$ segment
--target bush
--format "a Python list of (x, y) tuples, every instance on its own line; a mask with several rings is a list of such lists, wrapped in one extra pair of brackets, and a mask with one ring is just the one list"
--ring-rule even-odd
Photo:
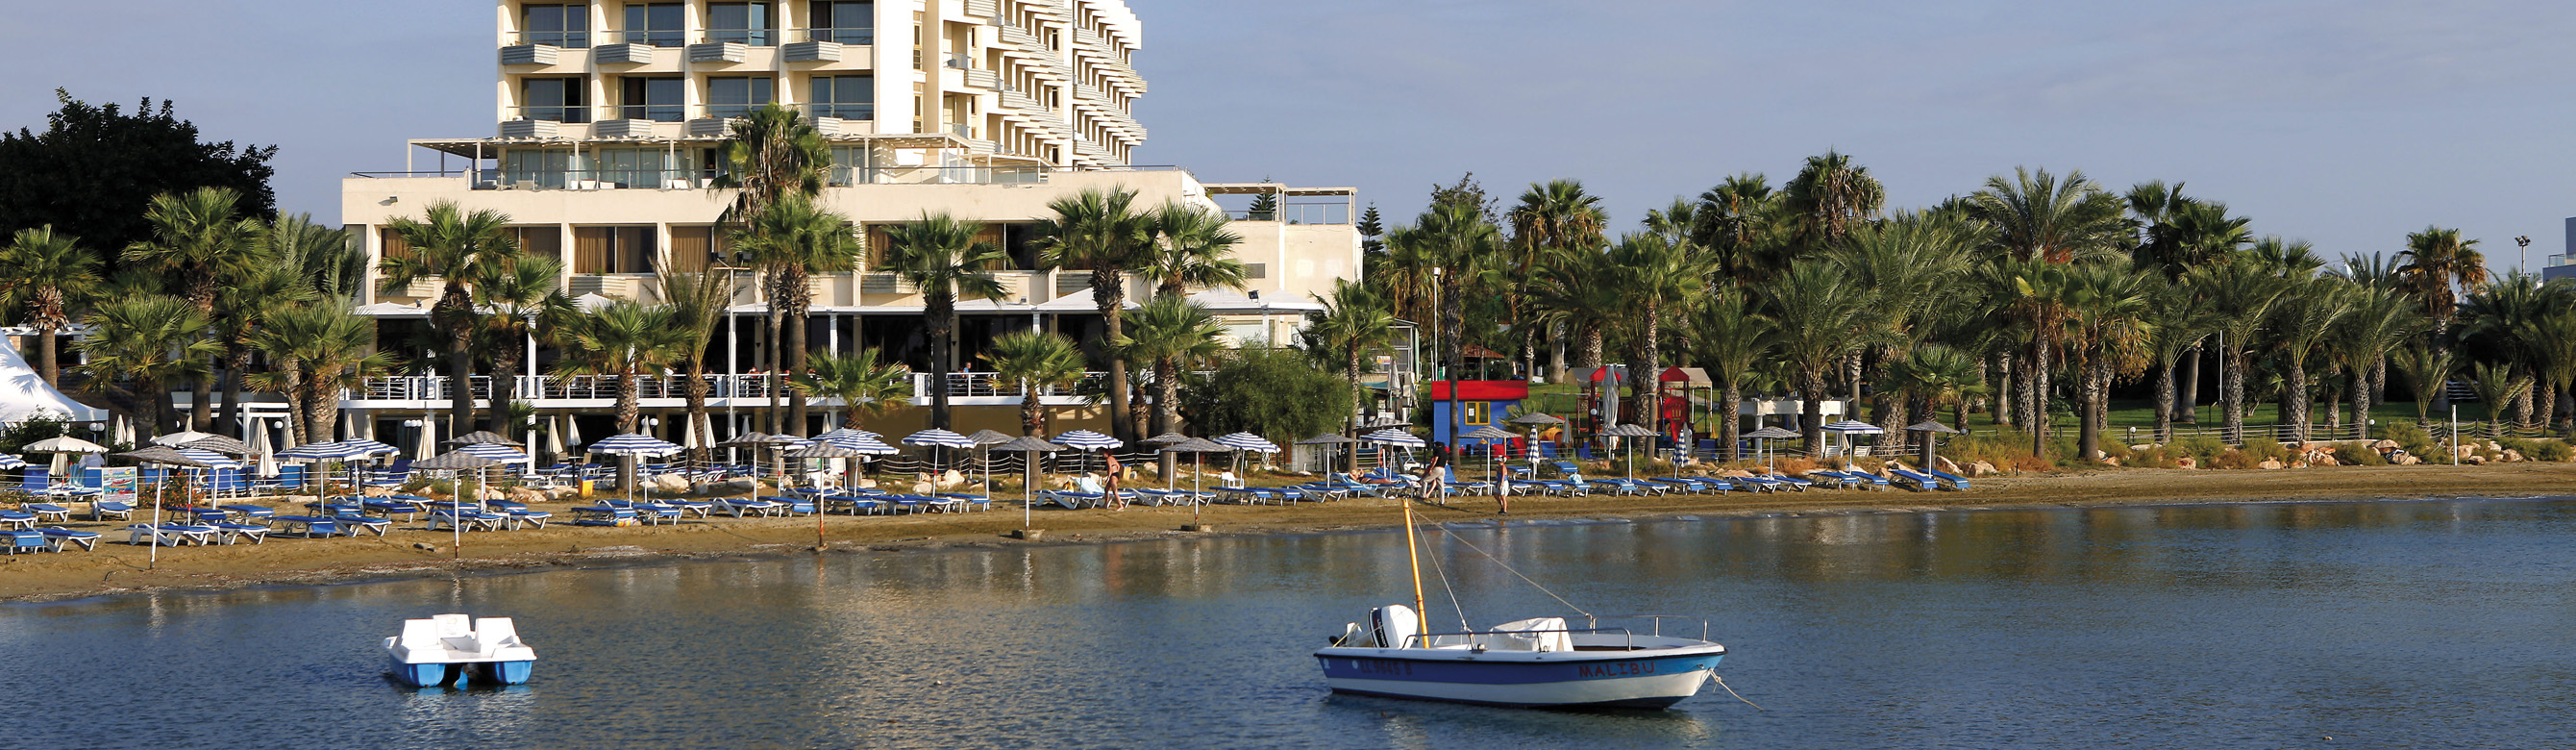
[[(2035, 457), (2029, 453), (2031, 439), (2028, 433), (2009, 430), (1982, 429), (1967, 435), (1955, 436), (1944, 442), (1941, 454), (1960, 464), (1984, 462), (2004, 471), (2044, 471), (2057, 469), (2056, 463), (2052, 460)], [(2071, 446), (2065, 452), (2072, 454)]]
[(2251, 458), (2244, 451), (2233, 449), (2228, 449), (2204, 463), (2206, 467), (2216, 469), (2243, 470), (2256, 468), (2260, 459)]
[(2576, 448), (2571, 448), (2568, 443), (2555, 439), (2525, 439), (2508, 437), (2500, 440), (2499, 444), (2520, 454), (2527, 460), (2557, 462), (2567, 462), (2572, 455), (2576, 455)]
[(2398, 443), (2400, 448), (2413, 455), (2427, 459), (2438, 454), (2439, 450), (2430, 434), (2417, 422), (2410, 420), (2390, 420), (2381, 427), (2381, 438)]
[(2212, 463), (2220, 456), (2232, 450), (2226, 443), (2213, 437), (2203, 436), (2194, 436), (2175, 440), (2161, 447), (2174, 459), (2189, 457), (2203, 467), (2212, 467)]
[(2143, 450), (2128, 451), (2127, 458), (2122, 461), (2124, 465), (2146, 468), (2177, 468), (2180, 464), (2174, 459), (2180, 454), (2173, 452), (2169, 446), (2150, 446)]
[(2293, 454), (2289, 447), (2274, 440), (2263, 438), (2256, 438), (2249, 441), (2238, 449), (2251, 461), (2258, 465), (2265, 460), (2276, 460), (2286, 464), (2293, 460)]
[(2332, 455), (2338, 462), (2345, 465), (2384, 465), (2388, 463), (2384, 455), (2364, 444), (2350, 443), (2336, 445)]
[(1307, 436), (1335, 430), (1353, 411), (1354, 396), (1346, 381), (1314, 367), (1294, 350), (1251, 347), (1235, 351), (1222, 359), (1204, 378), (1192, 376), (1181, 387), (1182, 411), (1189, 422), (1211, 433), (1246, 431), (1272, 437)]

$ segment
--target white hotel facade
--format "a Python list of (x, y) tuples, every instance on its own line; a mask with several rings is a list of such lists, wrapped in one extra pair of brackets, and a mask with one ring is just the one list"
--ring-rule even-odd
[[(525, 251), (563, 261), (563, 289), (592, 306), (616, 299), (651, 300), (655, 269), (731, 271), (714, 222), (731, 197), (710, 187), (728, 118), (775, 101), (810, 116), (829, 141), (833, 162), (821, 202), (859, 222), (871, 247), (882, 247), (883, 227), (939, 211), (984, 224), (985, 237), (1010, 251), (1003, 301), (961, 303), (958, 362), (969, 363), (993, 337), (1034, 327), (1058, 330), (1096, 349), (1101, 327), (1084, 273), (1041, 268), (1032, 241), (1049, 201), (1094, 188), (1134, 190), (1141, 209), (1174, 202), (1232, 214), (1236, 256), (1253, 270), (1247, 289), (1194, 292), (1242, 340), (1285, 338), (1335, 280), (1358, 277), (1361, 253), (1351, 189), (1202, 181), (1182, 168), (1131, 164), (1148, 133), (1132, 114), (1147, 86), (1131, 65), (1143, 42), (1139, 20), (1118, 0), (781, 0), (777, 2), (501, 2), (495, 6), (495, 129), (486, 137), (414, 140), (403, 172), (355, 173), (343, 181), (343, 220), (375, 259), (408, 250), (385, 226), (439, 201), (507, 213)], [(869, 346), (924, 370), (930, 349), (920, 324), (921, 296), (862, 260), (862, 271), (814, 278), (808, 345), (845, 352)], [(739, 273), (735, 307), (708, 354), (721, 435), (752, 429), (754, 411), (771, 403), (754, 374), (768, 307), (749, 271)], [(1041, 398), (1065, 425), (1103, 427), (1104, 414), (1069, 392), (1027, 394), (984, 373), (957, 373), (941, 384), (915, 376), (917, 403), (938, 387), (953, 394), (955, 429), (1015, 432), (1022, 397)], [(353, 430), (385, 440), (410, 439), (423, 420), (444, 419), (446, 380), (425, 373), (372, 381), (342, 402)], [(614, 392), (609, 381), (528, 375), (517, 391), (547, 418), (577, 417), (581, 436), (605, 435)], [(417, 358), (438, 279), (371, 291), (360, 311), (380, 319), (380, 346)], [(650, 431), (681, 440), (681, 378), (647, 378), (643, 404)], [(895, 434), (927, 423), (918, 405), (877, 428)], [(821, 429), (836, 405), (818, 401), (804, 430)], [(1278, 209), (1255, 215), (1244, 208), (1265, 193)], [(556, 356), (532, 340), (540, 374)], [(1131, 307), (1154, 286), (1130, 279)], [(436, 436), (475, 429), (432, 421)]]

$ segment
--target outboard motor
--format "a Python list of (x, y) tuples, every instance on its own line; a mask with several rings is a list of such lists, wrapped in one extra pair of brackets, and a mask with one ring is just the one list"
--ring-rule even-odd
[(1370, 613), (1371, 630), (1377, 641), (1377, 648), (1404, 648), (1414, 645), (1410, 642), (1421, 633), (1421, 616), (1409, 607), (1398, 604), (1372, 609)]

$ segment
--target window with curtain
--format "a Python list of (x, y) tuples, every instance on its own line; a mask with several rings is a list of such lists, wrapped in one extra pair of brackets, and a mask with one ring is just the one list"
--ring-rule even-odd
[(684, 79), (677, 77), (624, 76), (620, 78), (621, 100), (620, 115), (621, 119), (678, 122), (684, 120)]
[(717, 118), (736, 118), (745, 116), (753, 109), (772, 102), (774, 82), (769, 76), (741, 76), (737, 77), (714, 77), (709, 79), (708, 115)]
[(383, 228), (378, 231), (381, 245), (381, 256), (385, 259), (409, 258), (413, 256), (412, 248), (409, 242), (391, 228)]
[(673, 226), (669, 228), (671, 243), (667, 270), (692, 273), (705, 271), (710, 267), (713, 254), (723, 251), (726, 246), (712, 226)]
[(622, 40), (628, 43), (645, 44), (657, 47), (679, 47), (685, 45), (685, 20), (682, 3), (630, 3), (625, 6), (625, 25)]
[(776, 41), (773, 29), (775, 19), (770, 2), (719, 2), (708, 4), (708, 41), (742, 43), (754, 46), (774, 46)]
[(829, 41), (843, 44), (866, 45), (873, 44), (873, 30), (875, 23), (875, 11), (873, 2), (851, 2), (832, 0), (813, 0), (810, 7), (812, 29), (809, 39), (815, 41)]
[(542, 257), (560, 262), (562, 258), (562, 238), (558, 227), (551, 225), (513, 227), (511, 230), (523, 254), (532, 257)]
[(584, 79), (577, 77), (536, 77), (522, 79), (520, 118), (530, 120), (538, 120), (577, 124), (590, 122), (590, 116), (586, 104), (586, 88)]
[(585, 226), (575, 228), (575, 255), (573, 272), (580, 274), (608, 273), (629, 274), (650, 273), (656, 253), (654, 226)]
[(810, 88), (811, 116), (859, 120), (874, 120), (874, 76), (816, 76), (811, 79)]
[(588, 48), (588, 6), (580, 4), (528, 4), (522, 8), (522, 43), (529, 44), (549, 45), (566, 48)]

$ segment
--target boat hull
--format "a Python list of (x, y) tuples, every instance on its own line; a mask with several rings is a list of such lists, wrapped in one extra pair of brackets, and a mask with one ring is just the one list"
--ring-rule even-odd
[(1468, 656), (1431, 650), (1360, 649), (1327, 649), (1317, 653), (1329, 688), (1340, 693), (1518, 707), (1605, 708), (1666, 708), (1697, 693), (1725, 653), (1722, 646), (1680, 653), (1650, 654), (1543, 653), (1539, 654), (1490, 652)]

